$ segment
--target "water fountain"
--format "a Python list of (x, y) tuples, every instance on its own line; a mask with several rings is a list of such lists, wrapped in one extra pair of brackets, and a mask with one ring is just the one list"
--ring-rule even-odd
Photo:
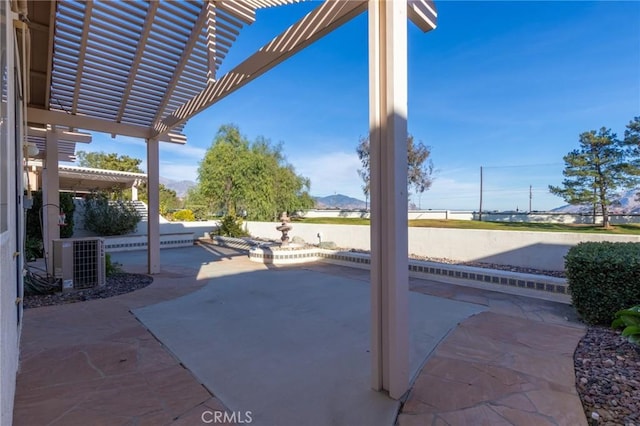
[(281, 247), (289, 247), (289, 238), (288, 233), (293, 227), (289, 224), (290, 218), (288, 217), (286, 212), (282, 212), (280, 219), (283, 223), (275, 228), (282, 233), (281, 240)]

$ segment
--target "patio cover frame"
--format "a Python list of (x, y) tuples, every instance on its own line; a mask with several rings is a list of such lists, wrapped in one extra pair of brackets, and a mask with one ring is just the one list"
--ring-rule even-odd
[[(368, 9), (369, 13), (369, 53), (371, 169), (372, 313), (372, 388), (386, 390), (392, 398), (400, 399), (409, 387), (408, 356), (408, 312), (406, 147), (407, 127), (407, 17), (425, 32), (435, 28), (437, 14), (431, 0), (327, 0), (226, 74), (218, 78), (216, 72), (242, 26), (253, 23), (257, 9), (296, 2), (297, 0), (205, 0), (189, 2), (155, 2), (55, 1), (19, 0), (29, 19), (30, 39), (23, 36), (23, 46), (30, 46), (29, 78), (31, 90), (27, 118), (30, 123), (48, 127), (46, 151), (58, 153), (57, 125), (145, 139), (147, 145), (149, 221), (148, 226), (148, 273), (159, 273), (159, 142), (187, 143), (181, 132), (187, 120)], [(46, 164), (52, 169), (45, 178), (54, 180), (57, 175), (57, 155)], [(158, 51), (158, 43), (166, 45), (166, 52)], [(172, 47), (171, 30), (178, 44)], [(57, 183), (49, 186), (57, 191)]]

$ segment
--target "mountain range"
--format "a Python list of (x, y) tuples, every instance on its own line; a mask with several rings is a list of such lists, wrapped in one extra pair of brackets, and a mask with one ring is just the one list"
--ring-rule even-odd
[[(366, 208), (366, 204), (364, 201), (341, 194), (332, 195), (323, 197), (311, 197), (316, 201), (315, 208), (322, 209), (362, 209)], [(182, 198), (186, 196), (189, 189), (196, 186), (196, 182), (185, 180), (178, 181), (160, 176), (160, 183), (166, 187), (175, 191), (178, 197)]]
[(316, 203), (315, 208), (320, 209), (365, 209), (367, 204), (363, 201), (355, 198), (340, 194), (333, 195), (322, 197), (313, 197)]
[[(640, 200), (637, 199), (637, 194), (640, 193), (640, 188), (620, 192), (613, 197), (613, 201), (609, 209), (609, 214), (633, 214), (640, 213)], [(574, 213), (592, 213), (593, 209), (593, 205), (566, 205), (552, 210), (553, 212)]]
[(161, 184), (170, 189), (176, 191), (176, 195), (181, 198), (185, 197), (189, 189), (197, 185), (195, 182), (188, 180), (184, 180), (178, 181), (167, 178), (161, 176), (159, 180)]

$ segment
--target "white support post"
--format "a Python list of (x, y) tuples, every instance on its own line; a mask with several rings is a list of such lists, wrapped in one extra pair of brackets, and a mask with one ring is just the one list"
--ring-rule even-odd
[(369, 0), (370, 139), (371, 189), (371, 327), (372, 385), (373, 389), (388, 391), (390, 398), (399, 399), (408, 391), (409, 383), (408, 275), (407, 142), (407, 0)]
[(156, 139), (147, 139), (147, 180), (148, 202), (148, 225), (147, 234), (148, 262), (148, 274), (160, 273), (160, 248), (159, 209), (159, 141)]
[(42, 213), (43, 237), (43, 246), (45, 254), (47, 269), (50, 273), (53, 273), (53, 264), (52, 241), (60, 238), (59, 219), (60, 212), (59, 201), (58, 140), (58, 134), (54, 127), (46, 132), (46, 155), (43, 170), (42, 207), (42, 211), (37, 213)]
[(138, 180), (136, 180), (131, 187), (131, 197), (132, 201), (137, 201), (138, 199)]

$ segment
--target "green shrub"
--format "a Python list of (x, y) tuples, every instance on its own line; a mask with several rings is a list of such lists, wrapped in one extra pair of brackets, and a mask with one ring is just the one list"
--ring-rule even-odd
[(65, 216), (65, 226), (60, 226), (60, 238), (69, 238), (73, 236), (74, 224), (74, 218), (75, 206), (73, 200), (73, 194), (65, 192), (61, 192), (59, 195), (59, 203), (60, 209), (64, 212)]
[(192, 211), (188, 209), (183, 209), (185, 210), (180, 210), (174, 213), (173, 214), (173, 220), (178, 221), (195, 221), (195, 217), (193, 212)]
[[(42, 217), (43, 211), (51, 212), (47, 209), (56, 209), (59, 207), (65, 212), (65, 221), (66, 225), (60, 227), (60, 238), (68, 238), (73, 235), (75, 206), (73, 202), (73, 197), (71, 193), (59, 193), (59, 200), (57, 205), (50, 205), (43, 209), (42, 202), (42, 191), (32, 191), (31, 195), (33, 203), (31, 208), (27, 210), (26, 225), (26, 234), (28, 247), (25, 248), (28, 256), (29, 251), (35, 249), (38, 245), (34, 242), (29, 242), (29, 240), (37, 240), (42, 246), (42, 231), (41, 224), (43, 219)], [(41, 248), (37, 257), (42, 257)], [(35, 255), (34, 251), (31, 252)]]
[(37, 238), (29, 236), (27, 236), (25, 242), (25, 260), (29, 262), (43, 257), (43, 242), (41, 238)]
[(115, 274), (122, 272), (121, 266), (122, 265), (116, 262), (112, 262), (110, 253), (106, 253), (105, 256), (105, 274), (108, 278), (109, 277)]
[(573, 304), (578, 313), (587, 324), (610, 324), (613, 319), (613, 313), (637, 303), (640, 299), (640, 243), (584, 242), (571, 248), (565, 258), (566, 273)]
[(242, 218), (234, 216), (228, 215), (220, 220), (218, 228), (212, 233), (219, 236), (238, 237), (248, 236), (248, 233), (243, 229), (242, 224), (243, 223)]
[(616, 329), (621, 327), (625, 327), (622, 332), (622, 336), (626, 337), (630, 343), (640, 346), (640, 304), (627, 309), (619, 311), (615, 314), (616, 319), (612, 322), (612, 328)]
[(130, 202), (120, 200), (118, 201), (109, 201), (109, 194), (104, 192), (95, 192), (85, 197), (85, 210), (84, 214), (85, 228), (101, 236), (123, 235), (133, 232), (142, 218)]
[(189, 205), (185, 207), (192, 211), (194, 216), (196, 220), (207, 220), (209, 216), (209, 209), (207, 206), (201, 205)]

